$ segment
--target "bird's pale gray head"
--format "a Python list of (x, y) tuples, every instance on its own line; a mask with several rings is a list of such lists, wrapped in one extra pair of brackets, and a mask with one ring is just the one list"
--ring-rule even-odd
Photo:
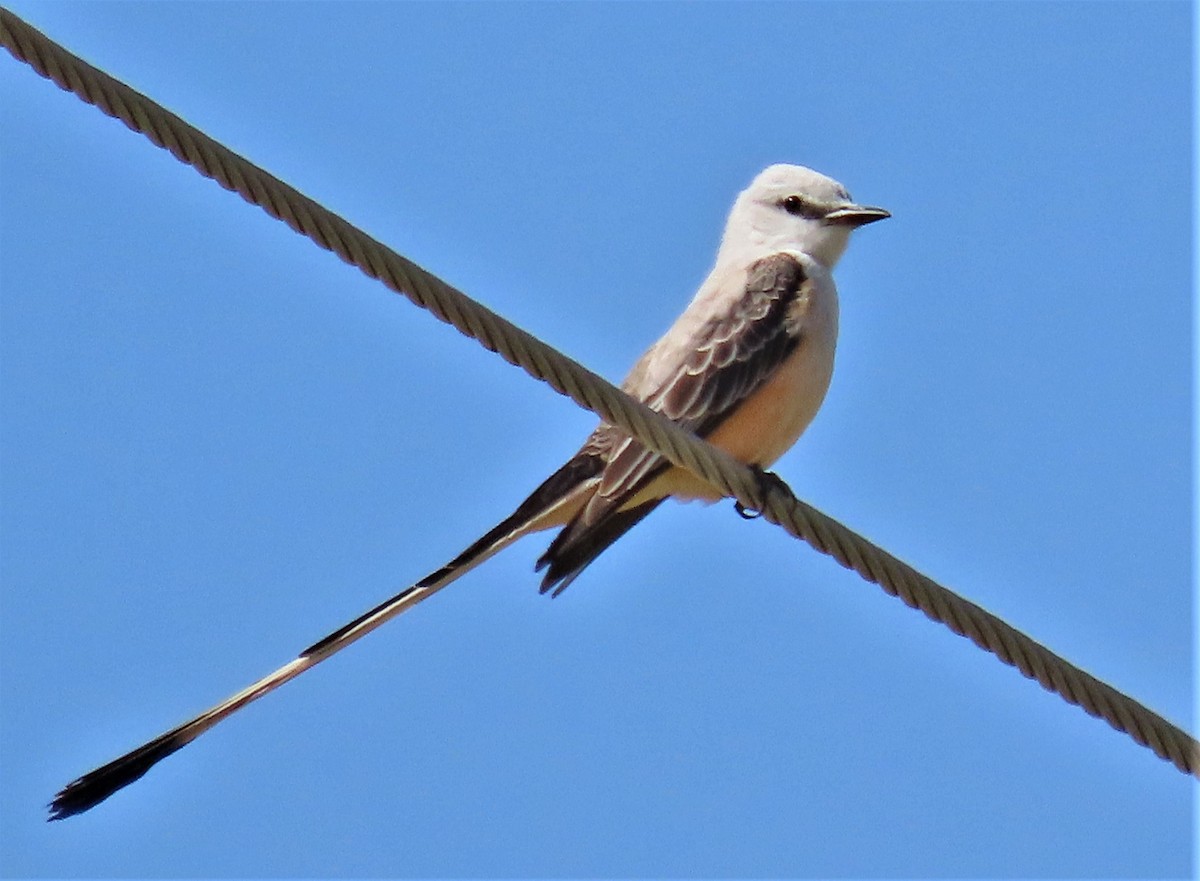
[(734, 257), (744, 250), (752, 254), (783, 250), (796, 250), (807, 254), (831, 269), (847, 246), (850, 231), (858, 227), (890, 216), (885, 210), (855, 204), (845, 187), (832, 179), (803, 166), (779, 164), (768, 167), (739, 196), (730, 215), (721, 248), (722, 256)]

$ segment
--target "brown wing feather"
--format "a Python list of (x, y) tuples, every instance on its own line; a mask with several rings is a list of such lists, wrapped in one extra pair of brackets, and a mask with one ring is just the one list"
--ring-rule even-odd
[[(808, 280), (801, 262), (789, 254), (774, 254), (749, 266), (744, 294), (726, 313), (707, 322), (697, 333), (690, 355), (664, 383), (643, 398), (646, 404), (702, 437), (714, 431), (729, 414), (779, 367), (800, 342), (800, 328), (790, 319), (792, 305)], [(652, 504), (621, 513), (620, 508), (670, 464), (619, 429), (604, 424), (592, 437), (607, 446), (607, 460), (596, 493), (555, 539), (538, 562), (537, 569), (547, 568), (541, 590), (559, 592), (611, 543), (652, 510)], [(640, 512), (636, 517), (619, 517), (623, 529), (607, 523), (611, 518)]]

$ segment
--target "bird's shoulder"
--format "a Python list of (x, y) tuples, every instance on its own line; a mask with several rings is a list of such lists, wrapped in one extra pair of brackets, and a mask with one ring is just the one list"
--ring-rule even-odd
[(823, 285), (827, 274), (816, 260), (801, 252), (787, 250), (739, 260), (727, 260), (715, 266), (693, 300), (672, 326), (636, 363), (622, 384), (623, 389), (636, 397), (645, 397), (668, 381), (686, 361), (705, 358), (705, 353), (739, 339), (748, 331), (754, 331), (756, 336), (774, 328), (790, 331), (803, 320), (809, 298), (808, 293), (815, 283)]

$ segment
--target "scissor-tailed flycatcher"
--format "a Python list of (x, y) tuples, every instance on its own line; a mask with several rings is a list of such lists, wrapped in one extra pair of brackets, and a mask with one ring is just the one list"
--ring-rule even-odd
[[(736, 198), (713, 270), (678, 321), (639, 360), (621, 387), (628, 393), (747, 464), (768, 467), (793, 445), (814, 417), (826, 393), (832, 373), (838, 315), (837, 293), (830, 272), (846, 247), (852, 229), (890, 216), (885, 210), (855, 204), (841, 184), (802, 166), (777, 165), (767, 168)], [(558, 595), (603, 551), (668, 497), (714, 501), (722, 494), (697, 476), (675, 467), (618, 428), (601, 423), (578, 452), (519, 505), (514, 513), (443, 567), (306, 649), (293, 661), (193, 719), (67, 785), (51, 803), (51, 819), (60, 819), (88, 810), (233, 713), (310, 668), (447, 585), (526, 534), (562, 526), (536, 566), (546, 570), (540, 590)]]

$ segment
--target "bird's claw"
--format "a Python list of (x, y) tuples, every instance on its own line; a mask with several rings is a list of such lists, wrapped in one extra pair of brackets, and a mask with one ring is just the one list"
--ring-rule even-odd
[(735, 510), (738, 515), (744, 519), (749, 520), (756, 519), (762, 516), (762, 512), (747, 508), (739, 501), (735, 501)]
[[(765, 502), (772, 488), (781, 489), (785, 491), (789, 491), (785, 482), (773, 472), (767, 471), (756, 465), (751, 465), (750, 467), (755, 474), (759, 487), (760, 495)], [(757, 519), (762, 516), (764, 511), (750, 508), (735, 500), (735, 510), (740, 517), (747, 520)]]

